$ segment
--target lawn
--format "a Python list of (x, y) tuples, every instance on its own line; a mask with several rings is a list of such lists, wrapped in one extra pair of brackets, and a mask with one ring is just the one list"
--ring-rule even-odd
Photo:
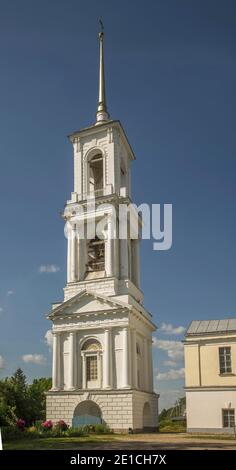
[(51, 437), (32, 439), (22, 439), (8, 442), (2, 445), (4, 450), (54, 450), (58, 449), (62, 450), (97, 449), (147, 449), (168, 448), (177, 449), (183, 447), (186, 449), (191, 448), (192, 443), (198, 447), (203, 449), (208, 448), (226, 448), (236, 449), (236, 441), (234, 436), (218, 435), (206, 435), (179, 433), (168, 433), (159, 433), (124, 435), (125, 434), (101, 435), (97, 435), (93, 434), (81, 437), (69, 437), (55, 438)]
[(110, 442), (114, 440), (117, 436), (109, 435), (93, 435), (89, 436), (77, 437), (53, 438), (26, 439), (22, 439), (14, 441), (10, 441), (4, 444), (3, 445), (3, 450), (47, 450), (45, 449), (51, 450), (58, 449), (71, 450), (83, 447), (87, 443), (95, 444)]

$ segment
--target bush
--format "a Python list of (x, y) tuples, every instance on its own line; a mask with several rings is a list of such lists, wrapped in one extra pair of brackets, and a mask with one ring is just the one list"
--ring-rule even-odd
[(35, 421), (34, 427), (38, 430), (36, 431), (42, 431), (42, 428), (43, 420), (39, 420)]
[(56, 424), (54, 428), (55, 429), (58, 431), (63, 432), (67, 431), (68, 427), (68, 426), (65, 422), (64, 420), (59, 420)]
[(53, 424), (51, 420), (47, 420), (43, 422), (42, 422), (41, 426), (44, 431), (48, 431), (52, 430), (53, 426)]
[(24, 438), (25, 434), (25, 433), (15, 426), (5, 426), (1, 428), (1, 431), (3, 443), (4, 443), (4, 441), (16, 440)]
[(159, 424), (159, 431), (162, 432), (171, 433), (171, 432), (175, 433), (182, 432), (186, 432), (186, 422), (184, 421), (176, 421), (166, 420), (162, 420)]
[(31, 439), (35, 439), (40, 437), (40, 433), (38, 429), (37, 430), (36, 426), (32, 426), (28, 428), (26, 428), (24, 435), (24, 437)]
[(108, 426), (104, 424), (96, 424), (94, 427), (94, 432), (97, 434), (107, 434), (111, 433), (111, 432)]
[(19, 430), (24, 431), (25, 429), (25, 427), (26, 423), (24, 419), (19, 418), (18, 420), (17, 418), (16, 425)]
[(81, 426), (77, 428), (69, 428), (66, 432), (66, 436), (71, 437), (78, 437), (85, 436), (87, 433), (85, 427), (86, 426)]

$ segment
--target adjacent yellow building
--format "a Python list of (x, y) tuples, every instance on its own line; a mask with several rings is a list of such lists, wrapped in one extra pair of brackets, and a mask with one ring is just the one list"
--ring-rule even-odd
[(184, 342), (185, 356), (185, 382), (186, 398), (187, 426), (188, 432), (212, 432), (217, 433), (234, 432), (235, 424), (236, 394), (236, 318), (231, 319), (215, 320), (193, 321), (187, 331)]

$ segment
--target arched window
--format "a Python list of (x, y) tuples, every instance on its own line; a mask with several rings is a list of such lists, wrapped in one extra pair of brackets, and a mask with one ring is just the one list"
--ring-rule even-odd
[(102, 350), (101, 345), (98, 340), (94, 339), (88, 339), (83, 345), (81, 349), (83, 360), (83, 388), (101, 388), (101, 354)]
[(99, 193), (103, 188), (103, 157), (101, 153), (100, 154), (96, 154), (89, 162), (89, 168), (88, 166), (89, 174), (89, 193)]
[(87, 255), (88, 253), (87, 264), (87, 270), (86, 268), (87, 273), (89, 273), (97, 271), (104, 271), (105, 269), (105, 242), (96, 236), (96, 237), (88, 242), (88, 250)]

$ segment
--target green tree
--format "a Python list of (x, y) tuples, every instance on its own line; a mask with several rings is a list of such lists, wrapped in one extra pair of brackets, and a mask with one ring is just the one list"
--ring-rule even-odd
[(29, 386), (29, 393), (31, 409), (32, 418), (34, 421), (37, 420), (44, 420), (46, 417), (46, 397), (45, 392), (46, 392), (50, 389), (52, 385), (52, 381), (51, 378), (41, 378), (37, 379), (34, 379), (33, 383)]
[(21, 368), (16, 370), (12, 377), (8, 377), (0, 381), (0, 425), (6, 425), (16, 421), (17, 418), (23, 418), (29, 426), (37, 420), (45, 419), (46, 411), (46, 399), (45, 392), (51, 388), (51, 378), (45, 378), (35, 379), (31, 385), (27, 384), (26, 377)]

